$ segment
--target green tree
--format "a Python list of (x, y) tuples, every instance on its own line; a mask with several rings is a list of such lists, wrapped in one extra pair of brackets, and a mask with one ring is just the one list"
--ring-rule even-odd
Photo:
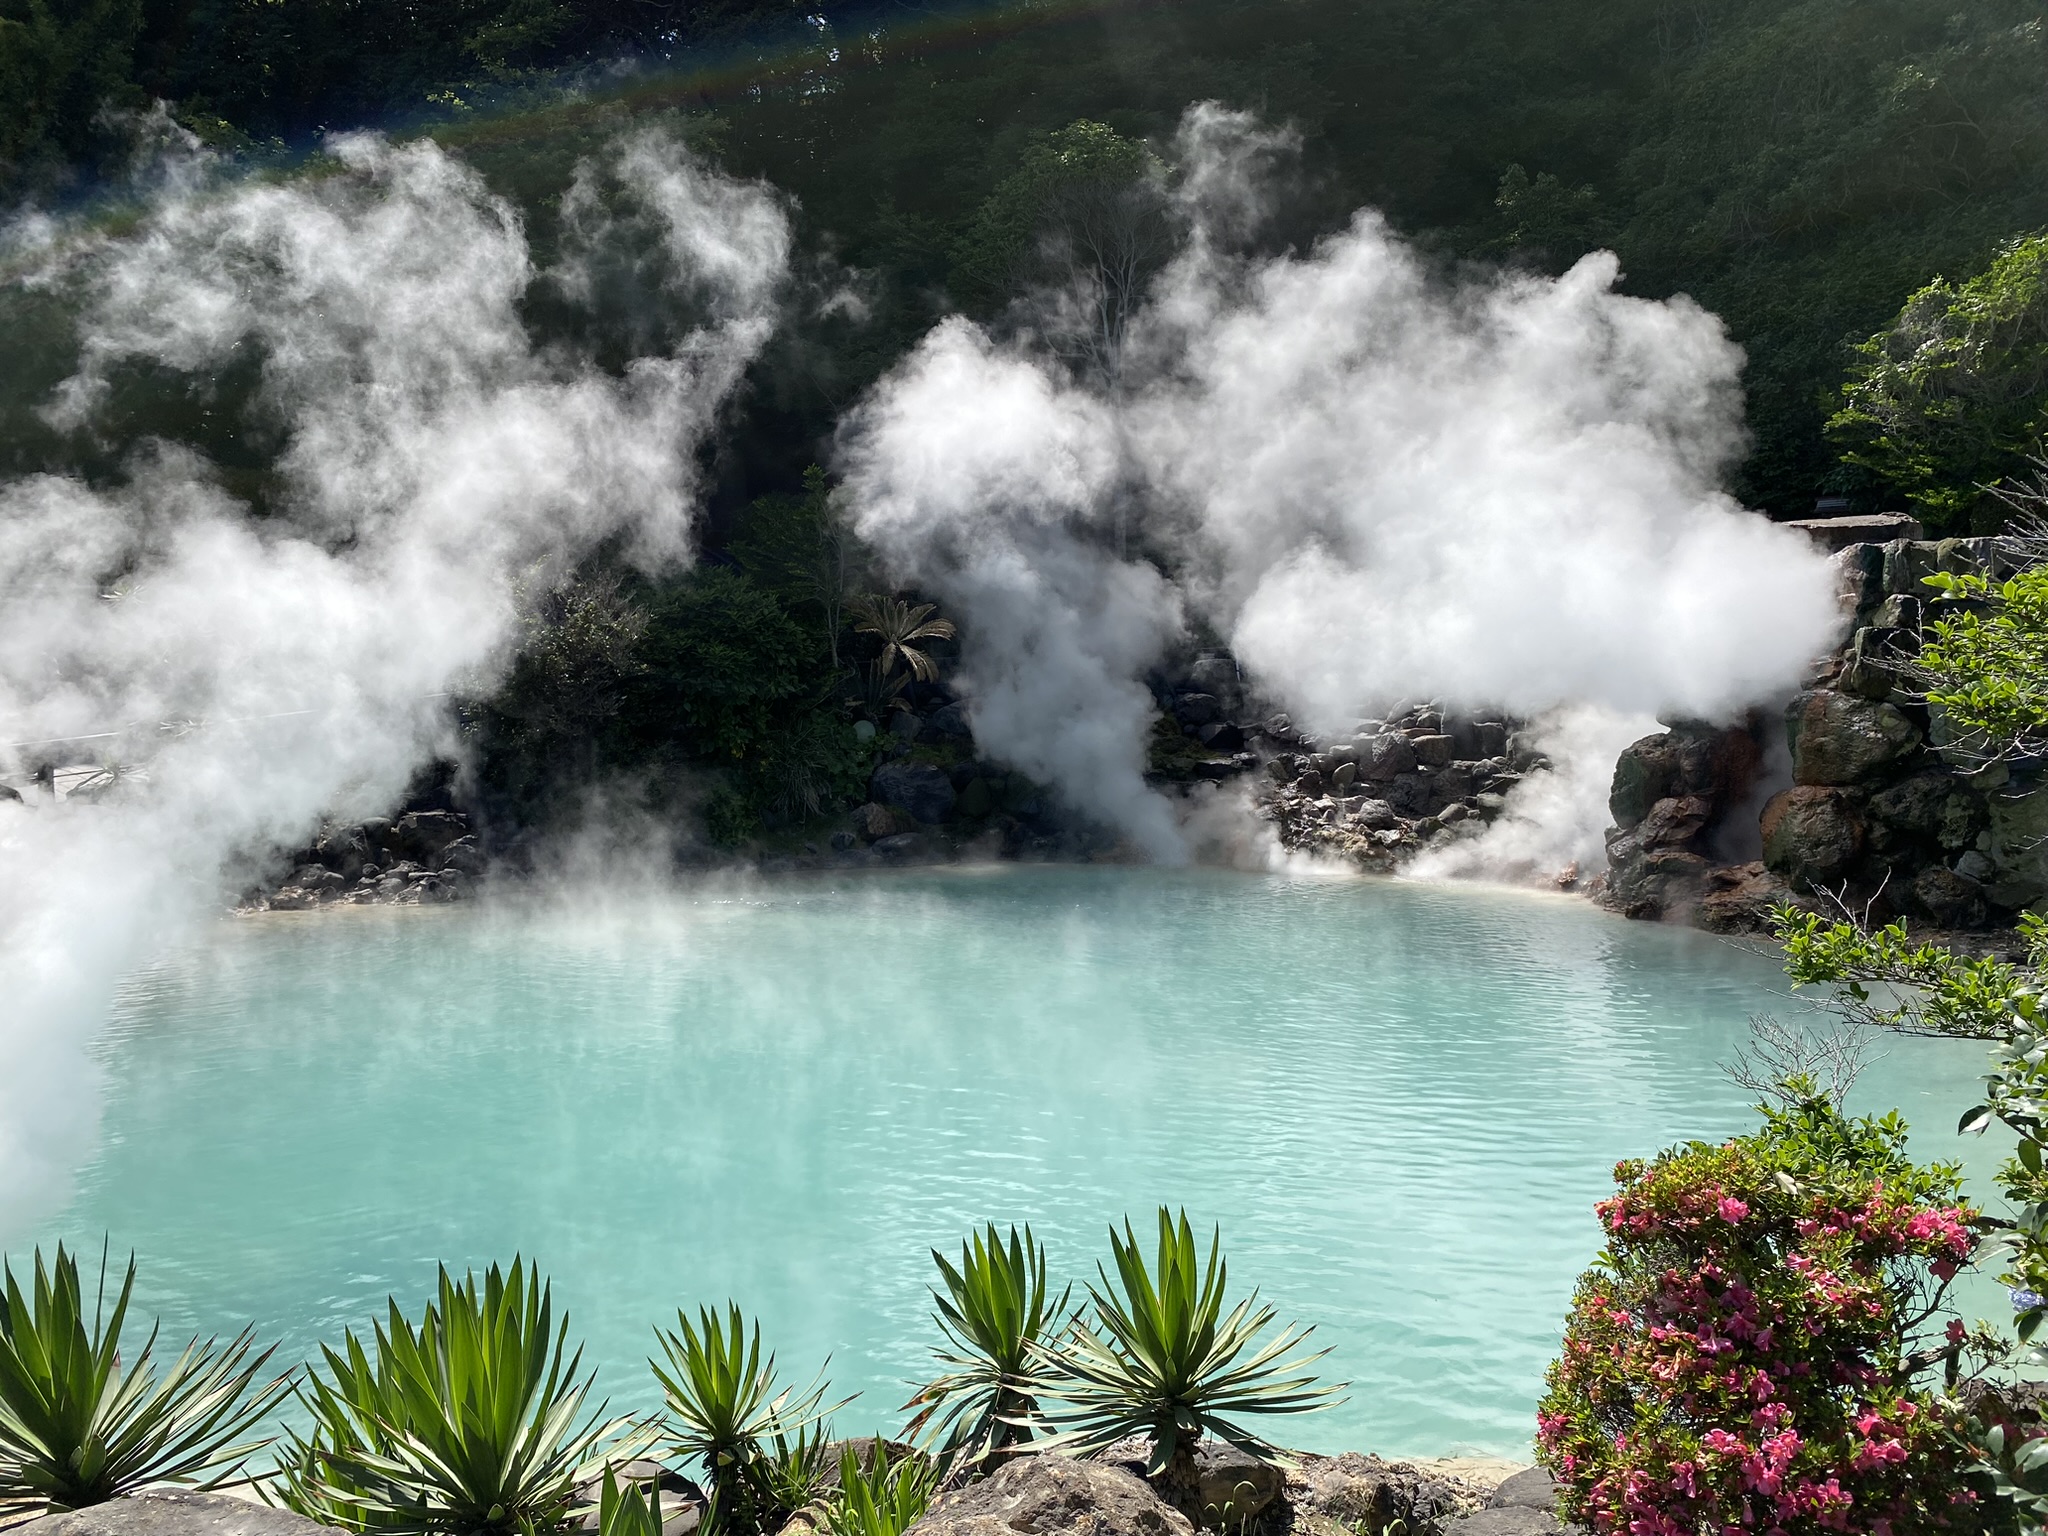
[(1893, 321), (1858, 348), (1859, 358), (1827, 429), (1848, 462), (1865, 470), (1882, 486), (1901, 497), (1937, 529), (1967, 531), (2002, 521), (2000, 503), (1987, 490), (2024, 471), (2048, 428), (2048, 232), (2011, 240), (1984, 271), (1957, 285), (1939, 277), (1913, 294)]
[(140, 106), (144, 99), (132, 81), (134, 48), (143, 23), (141, 0), (0, 0), (0, 192), (48, 181), (60, 175), (67, 162), (94, 160), (118, 139), (101, 123), (103, 109)]
[(705, 565), (652, 591), (646, 596), (647, 625), (636, 649), (637, 668), (624, 709), (627, 726), (642, 743), (675, 742), (685, 756), (725, 764), (737, 763), (769, 742), (776, 729), (778, 708), (805, 692), (812, 642), (771, 594), (742, 572), (728, 566)]

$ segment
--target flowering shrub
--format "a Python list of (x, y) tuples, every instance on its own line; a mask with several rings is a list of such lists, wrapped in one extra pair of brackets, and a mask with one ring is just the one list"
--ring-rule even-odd
[(1975, 1457), (1956, 1432), (1962, 1414), (1948, 1399), (1913, 1384), (1931, 1366), (1954, 1363), (1966, 1337), (1959, 1321), (1941, 1316), (1946, 1283), (1973, 1253), (1975, 1212), (1961, 1200), (1955, 1166), (1916, 1167), (1904, 1155), (1905, 1126), (1895, 1117), (1850, 1120), (1819, 1098), (1794, 1094), (1785, 1108), (1766, 1107), (1762, 1130), (1719, 1146), (1697, 1143), (1615, 1169), (1619, 1193), (1596, 1207), (1610, 1241), (1598, 1264), (1583, 1277), (1539, 1414), (1539, 1456), (1559, 1480), (1567, 1514), (1599, 1531), (1642, 1536), (1849, 1531), (1891, 1536), (1976, 1525), (1975, 1494), (1963, 1480)]

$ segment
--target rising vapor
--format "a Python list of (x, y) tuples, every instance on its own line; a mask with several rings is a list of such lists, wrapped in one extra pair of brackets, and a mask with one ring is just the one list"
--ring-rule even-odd
[[(189, 449), (159, 442), (139, 452), (113, 488), (42, 474), (0, 487), (0, 715), (13, 742), (43, 742), (128, 726), (149, 738), (146, 775), (97, 805), (0, 802), (0, 1126), (0, 1238), (57, 1205), (94, 1132), (96, 1094), (86, 1050), (118, 980), (182, 925), (220, 907), (272, 848), (303, 846), (324, 813), (386, 810), (421, 763), (450, 745), (446, 691), (487, 686), (509, 657), (520, 578), (567, 567), (611, 539), (649, 568), (686, 559), (698, 490), (693, 455), (772, 327), (791, 242), (782, 206), (765, 188), (718, 176), (669, 139), (641, 134), (581, 174), (564, 210), (567, 251), (558, 273), (536, 273), (517, 213), (464, 164), (434, 146), (352, 136), (333, 145), (336, 173), (277, 186), (209, 187), (187, 176), (163, 196), (133, 236), (51, 258), (36, 280), (83, 287), (80, 365), (47, 408), (54, 425), (93, 433), (125, 369), (148, 368), (203, 381), (228, 365), (256, 359), (261, 379), (248, 428), (279, 430), (286, 441), (264, 516), (228, 492), (216, 467)], [(580, 276), (625, 216), (658, 231), (666, 282), (705, 318), (675, 345), (612, 374), (533, 344), (519, 306), (540, 281), (575, 297)], [(592, 189), (603, 177), (618, 190), (613, 213)]]
[[(1272, 165), (1290, 146), (1247, 116), (1206, 104), (1189, 110), (1175, 148), (1184, 240), (1133, 319), (1116, 390), (1079, 377), (1026, 335), (1000, 343), (958, 317), (941, 324), (850, 416), (841, 447), (849, 509), (901, 572), (961, 608), (970, 631), (1004, 636), (965, 658), (977, 734), (997, 753), (1020, 741), (1075, 804), (1114, 817), (1152, 852), (1173, 851), (1165, 805), (1142, 784), (1149, 713), (1135, 683), (1193, 613), (1226, 638), (1258, 689), (1319, 731), (1337, 731), (1402, 697), (1502, 708), (1528, 718), (1589, 707), (1611, 721), (1666, 712), (1720, 718), (1790, 688), (1836, 624), (1826, 564), (1795, 534), (1744, 510), (1719, 488), (1742, 448), (1740, 354), (1717, 319), (1682, 297), (1656, 303), (1620, 295), (1614, 256), (1590, 254), (1558, 279), (1518, 274), (1448, 286), (1372, 212), (1303, 254), (1238, 256)], [(1145, 541), (1173, 573), (1116, 554), (1110, 521), (1134, 508)], [(1580, 716), (1559, 740), (1605, 739)]]

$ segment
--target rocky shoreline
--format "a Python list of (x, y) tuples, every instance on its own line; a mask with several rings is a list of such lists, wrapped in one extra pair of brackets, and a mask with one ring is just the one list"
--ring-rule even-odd
[[(1402, 1461), (1366, 1454), (1294, 1454), (1286, 1468), (1269, 1466), (1227, 1446), (1205, 1441), (1196, 1456), (1201, 1525), (1163, 1498), (1143, 1475), (1143, 1455), (1114, 1448), (1091, 1461), (1050, 1454), (1019, 1457), (983, 1480), (943, 1490), (909, 1531), (924, 1536), (1051, 1536), (1068, 1531), (1093, 1536), (1193, 1536), (1198, 1528), (1246, 1536), (1381, 1536), (1392, 1530), (1412, 1536), (1561, 1536), (1570, 1529), (1555, 1516), (1556, 1486), (1544, 1471), (1495, 1462)], [(246, 1487), (235, 1493), (159, 1489), (7, 1527), (36, 1536), (323, 1536), (330, 1529), (265, 1502)], [(707, 1505), (697, 1483), (659, 1463), (639, 1460), (622, 1469), (630, 1480), (661, 1489), (664, 1536), (697, 1536)], [(822, 1528), (816, 1506), (797, 1511), (783, 1527), (783, 1536), (809, 1536)], [(867, 1466), (877, 1441), (844, 1441)], [(828, 1476), (836, 1484), (837, 1446)]]

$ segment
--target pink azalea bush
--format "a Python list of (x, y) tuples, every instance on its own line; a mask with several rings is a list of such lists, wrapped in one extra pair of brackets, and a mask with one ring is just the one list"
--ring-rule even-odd
[(1786, 1109), (1766, 1108), (1762, 1130), (1719, 1146), (1697, 1143), (1616, 1167), (1617, 1195), (1597, 1205), (1609, 1247), (1581, 1281), (1539, 1413), (1538, 1455), (1559, 1481), (1566, 1514), (1600, 1532), (1639, 1536), (1788, 1536), (1827, 1531), (1899, 1536), (1977, 1526), (1976, 1495), (1965, 1480), (1976, 1458), (1959, 1434), (1961, 1411), (1917, 1379), (1961, 1348), (1962, 1325), (1940, 1311), (1946, 1283), (1973, 1254), (1977, 1213), (1961, 1198), (1956, 1167), (1912, 1165), (1897, 1116), (1852, 1121), (1818, 1098), (1796, 1096)]

